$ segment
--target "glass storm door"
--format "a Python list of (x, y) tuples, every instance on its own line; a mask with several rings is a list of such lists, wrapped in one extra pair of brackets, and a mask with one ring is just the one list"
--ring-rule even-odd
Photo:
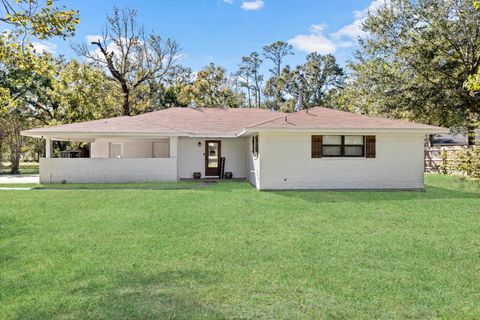
[(221, 147), (221, 141), (208, 141), (208, 139), (205, 143), (205, 176), (219, 176), (220, 172), (220, 167)]

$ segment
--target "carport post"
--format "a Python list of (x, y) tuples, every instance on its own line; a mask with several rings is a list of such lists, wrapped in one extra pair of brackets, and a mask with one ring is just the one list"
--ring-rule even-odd
[(45, 140), (45, 158), (51, 158), (52, 148), (52, 142), (50, 138), (48, 137), (46, 137)]

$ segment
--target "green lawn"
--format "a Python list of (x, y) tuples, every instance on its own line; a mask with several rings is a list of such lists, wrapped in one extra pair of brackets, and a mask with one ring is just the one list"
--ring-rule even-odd
[[(20, 174), (38, 174), (39, 172), (39, 164), (36, 162), (21, 162), (20, 165), (20, 169), (19, 167)], [(9, 163), (3, 163), (2, 165), (2, 169), (0, 169), (0, 175), (5, 174), (10, 174), (10, 170), (11, 164)]]
[(174, 182), (152, 183), (132, 183), (98, 184), (46, 184), (18, 183), (0, 184), (0, 188), (33, 188), (37, 190), (79, 190), (138, 190), (136, 189), (145, 190), (154, 190), (177, 189), (192, 189), (203, 188), (210, 184), (204, 184), (198, 181), (192, 180), (183, 180), (185, 181)]
[(203, 188), (168, 190), (97, 190), (56, 190), (0, 191), (0, 318), (9, 319), (225, 319), (434, 319), (480, 319), (480, 188), (477, 183), (461, 181), (453, 177), (428, 175), (426, 192), (258, 192), (244, 182), (226, 182)]

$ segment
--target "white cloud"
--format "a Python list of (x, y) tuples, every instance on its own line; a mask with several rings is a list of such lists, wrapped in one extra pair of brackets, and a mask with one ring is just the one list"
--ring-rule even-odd
[(97, 41), (103, 39), (103, 36), (101, 35), (87, 35), (86, 34), (85, 39), (89, 44), (94, 41)]
[[(119, 56), (121, 52), (119, 47), (113, 41), (109, 40), (107, 40), (106, 48), (105, 48), (107, 52), (113, 52), (114, 56)], [(106, 62), (104, 56), (101, 52), (101, 51), (99, 47), (95, 45), (90, 46), (93, 48), (90, 52), (90, 55), (96, 59)], [(85, 37), (88, 42), (88, 45), (90, 45), (92, 41), (102, 40), (104, 39), (100, 36), (90, 35)], [(123, 38), (124, 41), (127, 41), (127, 38)]]
[[(121, 57), (121, 47), (115, 42), (110, 39), (106, 39), (106, 52), (113, 53), (115, 57)], [(106, 62), (105, 58), (100, 49), (97, 45), (91, 45), (92, 50), (89, 51), (90, 56), (103, 62)], [(85, 37), (88, 42), (88, 45), (90, 45), (91, 41), (96, 41), (100, 39), (103, 45), (103, 36), (89, 35)], [(181, 53), (175, 55), (173, 59), (178, 62), (187, 58), (187, 54)], [(128, 43), (129, 39), (122, 37), (121, 39), (124, 44)], [(134, 56), (130, 56), (130, 59), (134, 59)], [(165, 63), (169, 57), (165, 57)]]
[(325, 31), (327, 26), (323, 24), (311, 25), (309, 34), (300, 34), (287, 41), (298, 50), (309, 53), (316, 52), (323, 54), (333, 53), (339, 48), (344, 48), (354, 46), (357, 38), (365, 35), (364, 31), (361, 29), (362, 25), (369, 13), (378, 9), (390, 0), (373, 0), (367, 8), (354, 12), (354, 21), (350, 24), (344, 26), (333, 32), (326, 34)]
[(235, 1), (232, 0), (223, 0), (224, 3), (231, 4)]
[(337, 31), (332, 34), (334, 36), (339, 38), (344, 37), (355, 39), (364, 35), (364, 31), (360, 29), (364, 20), (358, 19), (351, 24), (345, 26), (341, 28)]
[(56, 53), (57, 45), (49, 42), (43, 41), (41, 42), (32, 42), (32, 44), (36, 52), (39, 53), (47, 52), (52, 54)]
[(323, 54), (333, 53), (336, 49), (336, 45), (334, 41), (330, 39), (326, 36), (324, 34), (325, 25), (320, 24), (318, 25), (312, 25), (310, 28), (310, 34), (298, 35), (288, 41), (292, 45), (298, 50), (310, 53), (313, 52), (317, 52)]
[(333, 36), (338, 37), (348, 37), (354, 39), (356, 39), (365, 35), (364, 31), (361, 28), (363, 23), (367, 17), (369, 12), (373, 12), (378, 9), (382, 6), (386, 4), (388, 0), (373, 0), (369, 6), (365, 9), (354, 12), (355, 19), (352, 23), (341, 28), (337, 32), (333, 33)]
[(260, 9), (264, 7), (264, 5), (265, 5), (263, 0), (254, 0), (252, 1), (244, 1), (241, 6), (242, 9), (248, 11), (255, 11)]

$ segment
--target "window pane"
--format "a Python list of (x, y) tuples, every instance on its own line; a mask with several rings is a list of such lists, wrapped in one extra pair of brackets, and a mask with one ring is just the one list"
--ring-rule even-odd
[(123, 147), (121, 143), (112, 143), (111, 146), (111, 157), (114, 158), (122, 158), (123, 156)]
[(216, 142), (209, 142), (208, 145), (208, 168), (217, 168), (218, 166), (218, 156), (219, 158), (218, 151), (218, 143)]
[(154, 142), (153, 145), (153, 157), (156, 158), (169, 158), (169, 142)]
[(326, 145), (341, 145), (341, 136), (323, 136), (323, 144)]
[(208, 148), (209, 156), (211, 156), (216, 157), (217, 151), (217, 144), (215, 143), (208, 143)]
[(323, 156), (341, 156), (341, 147), (339, 146), (324, 146), (323, 149)]
[(345, 141), (345, 145), (362, 145), (364, 144), (364, 140), (363, 136), (345, 136), (344, 141)]
[(208, 168), (217, 168), (218, 166), (218, 160), (217, 158), (211, 159), (213, 158), (209, 157), (208, 162)]
[(345, 146), (344, 150), (345, 156), (363, 156), (363, 146)]

